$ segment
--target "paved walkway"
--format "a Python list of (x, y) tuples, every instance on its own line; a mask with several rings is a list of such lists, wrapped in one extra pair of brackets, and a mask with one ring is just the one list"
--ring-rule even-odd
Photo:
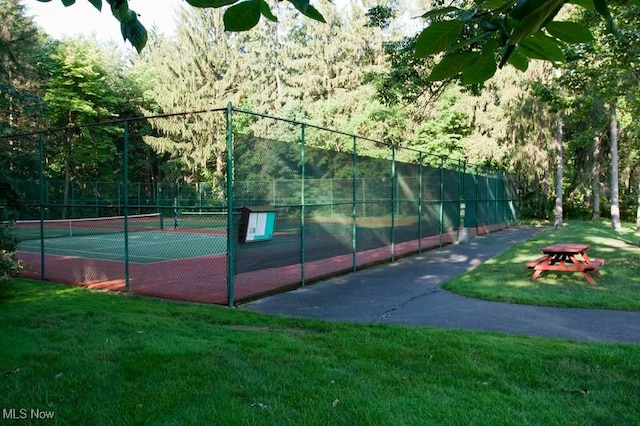
[(439, 285), (448, 278), (463, 273), (516, 244), (526, 241), (542, 229), (540, 228), (519, 226), (472, 239), (469, 245), (454, 244), (403, 259), (396, 262), (374, 267), (331, 279), (286, 293), (276, 295), (251, 302), (242, 306), (243, 309), (281, 315), (361, 323), (387, 323), (509, 333), (600, 342), (640, 343), (640, 312), (609, 311), (605, 310), (542, 307), (483, 301), (453, 294), (442, 289)]

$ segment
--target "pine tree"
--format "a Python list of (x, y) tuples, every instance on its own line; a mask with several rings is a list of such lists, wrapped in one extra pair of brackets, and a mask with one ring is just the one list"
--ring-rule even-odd
[[(235, 102), (241, 98), (239, 84), (243, 77), (239, 64), (237, 47), (233, 45), (234, 37), (229, 37), (224, 31), (220, 10), (183, 8), (177, 21), (176, 40), (161, 40), (155, 45), (149, 46), (149, 53), (141, 65), (154, 68), (153, 85), (147, 90), (158, 106), (158, 112), (165, 114), (188, 112), (207, 111), (224, 106), (230, 101)], [(208, 181), (219, 185), (224, 169), (224, 154), (226, 149), (225, 126), (225, 116), (221, 113), (206, 112), (151, 120), (151, 124), (159, 132), (158, 136), (147, 138), (147, 142), (160, 154), (169, 154), (184, 176), (174, 176), (175, 180)]]
[(39, 101), (39, 90), (42, 83), (42, 79), (36, 66), (37, 58), (41, 55), (44, 42), (44, 35), (37, 27), (32, 18), (25, 15), (25, 8), (19, 0), (1, 0), (0, 5), (0, 19), (3, 23), (0, 27), (0, 107), (3, 111), (0, 115), (0, 129), (2, 133), (26, 130), (37, 122)]

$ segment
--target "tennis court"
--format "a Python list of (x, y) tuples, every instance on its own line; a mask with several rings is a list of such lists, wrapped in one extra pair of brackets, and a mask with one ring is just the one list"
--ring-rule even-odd
[[(19, 256), (33, 267), (33, 271), (45, 270), (47, 279), (99, 289), (127, 291), (125, 265), (128, 258), (129, 291), (154, 296), (214, 303), (225, 303), (228, 292), (226, 214), (199, 212), (195, 214), (179, 214), (166, 219), (156, 214), (128, 216), (126, 234), (124, 217), (116, 217), (42, 221), (25, 221), (16, 223), (16, 230), (22, 240), (19, 246)], [(301, 236), (299, 223), (281, 212), (277, 232), (272, 239), (255, 244), (238, 244), (234, 238), (235, 265), (234, 285), (236, 296), (240, 299), (270, 292), (288, 283), (294, 284), (300, 281), (304, 264), (306, 280), (316, 279), (353, 268), (353, 221), (349, 218), (316, 218), (307, 221), (305, 237)], [(358, 251), (355, 261), (358, 266), (384, 261), (389, 255), (389, 237), (388, 218), (361, 221), (355, 230), (358, 243)], [(395, 246), (398, 254), (417, 250), (417, 242), (408, 225), (406, 237), (403, 226), (397, 226), (398, 241), (408, 240)], [(441, 237), (422, 240), (423, 246), (436, 246), (442, 244)], [(41, 257), (41, 234), (46, 235), (43, 241), (45, 256)], [(128, 235), (128, 246), (125, 251), (125, 235)]]
[[(220, 109), (154, 117), (141, 117), (83, 128), (55, 129), (30, 134), (1, 136), (17, 164), (24, 154), (33, 160), (29, 167), (11, 169), (9, 177), (22, 202), (1, 205), (0, 220), (11, 224), (21, 242), (16, 256), (30, 265), (24, 276), (97, 288), (207, 303), (232, 304), (272, 292), (307, 284), (320, 278), (353, 270), (455, 242), (458, 228), (467, 228), (473, 236), (509, 226), (517, 217), (516, 177), (406, 147), (316, 126), (229, 107)], [(146, 136), (174, 137), (168, 127), (184, 128), (189, 122), (213, 117), (227, 123), (224, 153), (198, 173), (179, 168), (155, 169), (154, 162), (129, 147), (144, 146)], [(68, 165), (73, 175), (67, 176), (58, 165), (60, 141), (70, 141), (72, 147), (93, 143), (88, 136), (94, 128), (104, 128), (121, 152), (122, 162), (108, 172), (81, 162)], [(266, 227), (245, 218), (247, 210), (276, 219)], [(320, 148), (332, 145), (336, 150)], [(190, 136), (181, 142), (191, 143)]]
[[(180, 259), (222, 254), (226, 253), (226, 236), (211, 234), (190, 234), (182, 232), (168, 231), (135, 232), (129, 236), (129, 262), (144, 264)], [(51, 238), (45, 239), (44, 243), (47, 255), (78, 257), (82, 258), (118, 261), (124, 261), (125, 233), (118, 234), (90, 235)], [(39, 253), (41, 248), (39, 240), (28, 240), (20, 243), (19, 250), (24, 252)]]

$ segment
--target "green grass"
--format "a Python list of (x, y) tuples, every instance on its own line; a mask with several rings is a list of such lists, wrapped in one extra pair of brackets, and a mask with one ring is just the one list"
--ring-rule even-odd
[(15, 280), (0, 287), (0, 410), (38, 409), (55, 413), (54, 424), (171, 424), (292, 425), (541, 424), (639, 424), (640, 406), (636, 400), (640, 392), (640, 345), (597, 344), (539, 338), (386, 325), (360, 325), (282, 318), (216, 306), (181, 303), (121, 294), (93, 292), (82, 288), (24, 280)]
[[(469, 273), (448, 280), (443, 286), (447, 290), (472, 297), (490, 300), (537, 305), (611, 309), (640, 311), (640, 234), (630, 224), (626, 224), (621, 232), (614, 232), (608, 223), (582, 222), (577, 221), (566, 223), (562, 230), (549, 229), (539, 234), (526, 243), (513, 247), (504, 253), (482, 264)], [(529, 279), (532, 271), (525, 267), (526, 263), (541, 256), (540, 248), (552, 244), (569, 242), (590, 244), (588, 253), (591, 258), (604, 258), (606, 263), (600, 270), (601, 276), (593, 275), (597, 284), (591, 287), (580, 273), (554, 273), (546, 272), (534, 282)]]

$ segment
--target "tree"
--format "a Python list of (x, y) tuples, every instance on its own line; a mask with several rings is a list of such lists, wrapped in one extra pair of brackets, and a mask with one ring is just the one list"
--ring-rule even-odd
[(555, 211), (554, 230), (563, 229), (563, 184), (564, 164), (563, 129), (563, 123), (562, 112), (557, 112), (556, 131), (556, 194)]
[[(41, 125), (43, 104), (41, 97), (41, 88), (44, 80), (39, 69), (36, 65), (42, 53), (45, 37), (35, 24), (32, 18), (26, 16), (24, 6), (17, 0), (1, 0), (0, 5), (0, 64), (0, 134), (7, 135), (30, 131)], [(16, 205), (21, 202), (20, 196), (11, 185), (10, 178), (21, 174), (28, 169), (33, 169), (33, 150), (17, 140), (8, 140), (0, 145), (0, 203)]]
[[(566, 3), (573, 3), (588, 9), (595, 9), (606, 21), (611, 31), (617, 31), (609, 9), (610, 0), (490, 0), (469, 4), (463, 0), (455, 0), (448, 6), (429, 10), (422, 16), (429, 24), (417, 38), (415, 53), (417, 57), (431, 56), (444, 52), (444, 56), (429, 78), (434, 81), (445, 80), (461, 73), (465, 84), (481, 83), (492, 77), (497, 66), (501, 67), (508, 63), (521, 70), (528, 68), (529, 59), (540, 59), (556, 62), (563, 62), (562, 42), (572, 43), (589, 41), (592, 37), (588, 28), (574, 22), (554, 21), (558, 13)], [(262, 17), (274, 22), (278, 20), (265, 0), (186, 0), (190, 5), (197, 8), (224, 8), (224, 23), (226, 31), (246, 31), (256, 26)], [(120, 22), (122, 35), (140, 52), (147, 42), (147, 32), (134, 11), (129, 9), (127, 0), (106, 0), (115, 18)], [(325, 22), (323, 15), (307, 0), (287, 0), (302, 14), (314, 20)], [(102, 9), (102, 0), (89, 0), (98, 9)], [(60, 0), (67, 6), (73, 4), (76, 0)], [(372, 18), (380, 17), (380, 13), (371, 13)], [(639, 5), (640, 0), (631, 0), (634, 4)], [(46, 3), (51, 0), (38, 0)]]
[[(228, 101), (239, 101), (241, 92), (239, 82), (244, 78), (248, 78), (244, 73), (239, 61), (239, 53), (234, 44), (235, 39), (224, 33), (221, 13), (217, 10), (183, 8), (177, 21), (177, 40), (162, 40), (150, 49), (149, 53), (135, 66), (139, 69), (149, 69), (151, 83), (146, 92), (156, 101), (158, 111), (163, 114), (204, 111), (223, 105)], [(224, 131), (226, 122), (223, 113), (199, 113), (186, 116), (154, 118), (150, 121), (157, 134), (145, 138), (157, 153), (170, 155), (179, 175), (173, 177), (178, 181), (184, 177), (195, 182), (209, 181), (217, 185), (224, 171), (226, 143)], [(176, 59), (172, 61), (165, 61), (168, 56)]]
[[(585, 111), (597, 111), (588, 104), (595, 105), (600, 112), (608, 108), (608, 114), (599, 113), (604, 119), (594, 114), (589, 117), (583, 117), (583, 121), (590, 124), (590, 134), (583, 139), (591, 141), (595, 138), (609, 144), (609, 185), (610, 212), (613, 229), (619, 229), (621, 225), (621, 200), (619, 186), (620, 180), (620, 158), (627, 164), (632, 157), (632, 142), (622, 138), (625, 134), (622, 126), (617, 126), (620, 121), (619, 114), (628, 108), (617, 108), (620, 103), (631, 106), (636, 103), (637, 87), (640, 80), (640, 71), (637, 66), (640, 55), (637, 45), (640, 36), (638, 30), (638, 6), (621, 5), (611, 2), (611, 10), (619, 17), (618, 28), (619, 37), (612, 36), (608, 30), (602, 26), (593, 13), (586, 12), (581, 14), (582, 21), (593, 29), (594, 38), (592, 42), (568, 49), (567, 72), (560, 82), (572, 93), (584, 100), (578, 113), (581, 114)], [(632, 165), (622, 168), (632, 174)], [(619, 155), (618, 150), (626, 151), (625, 155)], [(600, 153), (596, 152), (593, 157), (600, 158)], [(599, 180), (599, 174), (593, 178)]]
[[(227, 7), (224, 14), (224, 26), (227, 31), (243, 31), (251, 29), (257, 24), (262, 16), (273, 22), (277, 22), (277, 18), (265, 0), (249, 0), (238, 2), (238, 0), (186, 0), (190, 5), (196, 8), (216, 8)], [(139, 21), (136, 12), (130, 9), (127, 0), (104, 0), (110, 7), (113, 15), (119, 21), (123, 38), (129, 41), (140, 53), (144, 48), (148, 39), (147, 31), (143, 24)], [(309, 0), (287, 0), (302, 14), (317, 21), (324, 22), (324, 18), (315, 7), (310, 4)], [(102, 0), (88, 0), (98, 10), (102, 9)], [(76, 0), (61, 0), (65, 6), (73, 5)], [(48, 2), (52, 0), (37, 0), (43, 2)]]
[[(46, 116), (51, 127), (65, 128), (65, 130), (53, 133), (52, 140), (47, 141), (48, 171), (50, 175), (62, 176), (64, 180), (63, 205), (68, 205), (70, 193), (70, 184), (72, 180), (95, 180), (98, 176), (105, 177), (107, 173), (116, 174), (119, 169), (112, 167), (117, 156), (113, 138), (120, 130), (112, 126), (87, 126), (85, 125), (114, 118), (119, 98), (111, 87), (106, 83), (108, 75), (101, 50), (88, 40), (78, 39), (52, 43), (47, 65), (49, 77), (44, 98), (48, 106)], [(66, 216), (66, 208), (63, 208), (62, 217)]]
[(613, 231), (621, 231), (621, 223), (619, 199), (619, 168), (618, 155), (618, 121), (616, 109), (616, 102), (609, 103), (610, 125), (611, 162), (611, 218)]
[(0, 4), (0, 18), (4, 24), (0, 28), (0, 107), (3, 112), (0, 116), (0, 133), (6, 133), (27, 130), (30, 123), (34, 122), (41, 104), (38, 93), (42, 82), (36, 63), (41, 54), (45, 39), (42, 33), (35, 24), (32, 18), (25, 16), (25, 7), (17, 0), (2, 0)]

